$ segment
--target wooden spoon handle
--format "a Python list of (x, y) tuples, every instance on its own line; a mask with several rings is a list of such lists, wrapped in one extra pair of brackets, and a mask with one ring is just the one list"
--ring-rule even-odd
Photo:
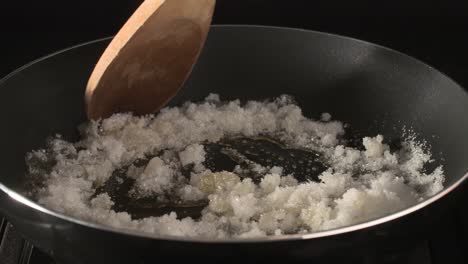
[(146, 0), (137, 10), (126, 23), (106, 49), (96, 66), (88, 82), (85, 94), (86, 109), (89, 119), (105, 118), (117, 112), (132, 112), (139, 115), (155, 112), (167, 103), (178, 91), (188, 76), (200, 53), (208, 33), (216, 0)]

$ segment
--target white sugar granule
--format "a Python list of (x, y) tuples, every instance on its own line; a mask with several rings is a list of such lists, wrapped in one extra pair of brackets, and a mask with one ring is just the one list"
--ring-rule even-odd
[(182, 166), (185, 166), (191, 164), (198, 165), (205, 161), (205, 154), (206, 154), (204, 150), (203, 145), (197, 144), (192, 144), (187, 147), (184, 151), (179, 152), (179, 156)]
[(169, 167), (165, 162), (158, 157), (154, 157), (156, 158), (151, 159), (141, 174), (137, 176), (134, 188), (141, 194), (143, 193), (145, 197), (146, 196), (156, 195), (161, 194), (172, 189), (175, 183), (174, 170)]
[[(29, 171), (44, 182), (35, 193), (37, 201), (50, 209), (82, 219), (111, 226), (165, 235), (192, 237), (219, 238), (237, 237), (242, 238), (313, 232), (355, 224), (386, 215), (408, 207), (442, 190), (444, 178), (442, 166), (427, 174), (424, 170), (424, 165), (432, 161), (429, 153), (410, 136), (399, 151), (392, 152), (381, 135), (362, 138), (363, 150), (347, 147), (344, 141), (340, 139), (344, 134), (343, 123), (332, 121), (330, 113), (323, 113), (320, 121), (304, 117), (300, 108), (286, 95), (272, 101), (262, 102), (252, 101), (242, 104), (238, 101), (221, 102), (218, 95), (210, 94), (203, 103), (187, 103), (180, 107), (165, 108), (156, 116), (135, 117), (129, 114), (117, 114), (99, 122), (91, 122), (80, 127), (83, 139), (76, 143), (67, 142), (59, 137), (51, 141), (48, 150), (34, 151), (28, 154)], [(207, 153), (204, 147), (205, 142), (217, 142), (223, 138), (235, 136), (255, 137), (261, 135), (271, 135), (293, 148), (309, 149), (321, 153), (328, 168), (320, 174), (317, 182), (310, 181), (300, 182), (291, 175), (285, 175), (282, 167), (266, 168), (252, 162), (251, 170), (263, 176), (256, 185), (250, 178), (241, 178), (239, 165), (233, 172), (212, 172), (204, 166)], [(179, 201), (187, 203), (206, 201), (207, 205), (202, 212), (200, 219), (185, 218), (179, 220), (174, 212), (162, 216), (133, 219), (128, 212), (116, 212), (112, 209), (115, 203), (107, 192), (95, 195), (96, 190), (110, 178), (113, 172), (125, 168), (125, 176), (135, 181), (128, 195), (135, 198), (145, 198), (175, 196)], [(135, 160), (151, 157), (145, 165), (137, 165)], [(44, 170), (41, 163), (54, 162), (50, 170)], [(182, 168), (191, 170), (187, 178), (181, 174)], [(125, 181), (120, 177), (117, 182), (121, 184)]]

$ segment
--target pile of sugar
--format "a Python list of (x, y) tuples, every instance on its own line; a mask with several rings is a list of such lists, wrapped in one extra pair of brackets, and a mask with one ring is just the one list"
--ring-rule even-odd
[[(342, 123), (331, 120), (330, 114), (323, 114), (320, 121), (304, 117), (300, 108), (287, 96), (264, 102), (252, 101), (242, 104), (238, 101), (221, 102), (218, 95), (211, 95), (200, 103), (187, 103), (180, 107), (165, 108), (156, 116), (135, 117), (130, 114), (117, 114), (105, 120), (86, 124), (81, 127), (82, 140), (76, 143), (66, 142), (58, 136), (50, 141), (50, 146), (46, 149), (31, 152), (28, 156), (30, 174), (42, 179), (42, 185), (35, 193), (38, 202), (48, 208), (74, 217), (111, 226), (165, 235), (208, 238), (251, 237), (313, 232), (351, 225), (383, 216), (410, 206), (442, 190), (444, 177), (442, 167), (426, 174), (423, 167), (432, 160), (430, 154), (419, 144), (410, 138), (404, 141), (400, 150), (392, 153), (380, 135), (362, 138), (363, 150), (347, 147), (341, 139), (345, 131)], [(203, 142), (217, 142), (224, 137), (241, 136), (251, 137), (262, 135), (271, 135), (292, 147), (311, 149), (322, 154), (329, 168), (319, 176), (320, 181), (298, 183), (292, 175), (284, 175), (280, 167), (260, 168), (264, 175), (258, 185), (248, 178), (241, 178), (237, 170), (212, 172), (204, 167), (205, 153)], [(135, 184), (127, 195), (135, 197), (152, 197), (163, 200), (169, 194), (184, 202), (206, 200), (210, 202), (203, 211), (200, 219), (185, 218), (178, 219), (176, 213), (134, 220), (128, 212), (116, 212), (112, 209), (114, 202), (107, 192), (94, 196), (96, 189), (107, 181), (114, 171), (122, 168), (128, 168), (126, 176), (135, 179)], [(153, 155), (147, 165), (139, 167), (132, 165), (134, 161)], [(183, 167), (191, 167), (191, 177), (184, 177), (180, 172)], [(51, 168), (44, 169), (44, 163), (53, 164)]]

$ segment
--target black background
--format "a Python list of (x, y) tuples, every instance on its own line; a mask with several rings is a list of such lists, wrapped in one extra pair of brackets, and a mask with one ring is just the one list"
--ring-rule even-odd
[[(257, 24), (304, 28), (350, 36), (383, 45), (404, 52), (425, 62), (445, 73), (463, 86), (468, 88), (468, 8), (460, 1), (417, 1), (385, 0), (363, 1), (344, 0), (340, 1), (305, 0), (218, 0), (213, 23), (218, 24)], [(35, 0), (14, 1), (0, 0), (0, 76), (4, 76), (16, 68), (30, 61), (58, 50), (87, 41), (114, 35), (143, 0)], [(465, 183), (465, 201), (461, 201), (452, 218), (459, 222), (455, 237), (443, 232), (434, 240), (435, 248), (444, 249), (433, 255), (433, 259), (446, 259), (446, 254), (467, 259), (466, 249), (468, 234), (468, 215), (465, 204), (468, 194)]]
[[(460, 1), (403, 1), (399, 0), (387, 1), (355, 1), (289, 0), (218, 0), (213, 24), (261, 24), (303, 28), (335, 33), (362, 39), (390, 47), (409, 54), (437, 68), (465, 86), (468, 86), (468, 79), (465, 75), (468, 70), (468, 8)], [(142, 0), (50, 0), (34, 1), (30, 0), (10, 2), (2, 0), (0, 19), (1, 34), (0, 65), (0, 76), (4, 75), (27, 62), (57, 50), (73, 45), (103, 37), (114, 35)]]

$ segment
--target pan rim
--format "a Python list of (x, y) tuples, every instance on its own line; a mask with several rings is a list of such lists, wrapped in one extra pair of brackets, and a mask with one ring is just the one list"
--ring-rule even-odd
[[(0, 190), (17, 202), (51, 216), (83, 226), (101, 231), (114, 233), (142, 238), (180, 242), (213, 243), (251, 243), (285, 241), (315, 239), (348, 233), (368, 228), (388, 222), (410, 214), (419, 210), (431, 204), (450, 193), (468, 179), (468, 170), (462, 177), (433, 196), (404, 209), (385, 216), (369, 220), (365, 222), (355, 224), (327, 230), (304, 234), (296, 234), (276, 236), (270, 236), (258, 238), (239, 238), (221, 239), (185, 237), (162, 235), (135, 230), (113, 227), (83, 220), (50, 210), (11, 189), (0, 182)], [(331, 37), (339, 38), (386, 50), (404, 57), (442, 75), (466, 93), (462, 86), (442, 72), (414, 57), (387, 47), (351, 37), (330, 33), (298, 28), (262, 25), (230, 24), (224, 24), (220, 25), (212, 25), (212, 28), (251, 28), (275, 30), (296, 31), (301, 31), (310, 34), (314, 34)], [(0, 86), (8, 80), (20, 72), (38, 63), (62, 53), (82, 47), (112, 39), (114, 36), (110, 36), (86, 42), (60, 50), (32, 61), (17, 69), (8, 74), (0, 80)]]

